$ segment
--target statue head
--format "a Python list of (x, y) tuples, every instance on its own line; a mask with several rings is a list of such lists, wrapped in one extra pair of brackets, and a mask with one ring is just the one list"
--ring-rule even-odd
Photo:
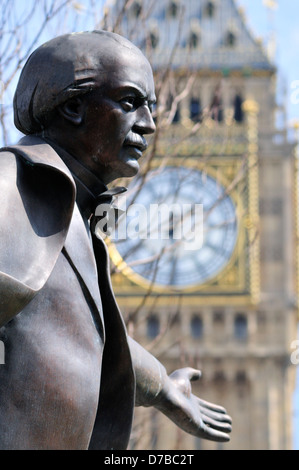
[(14, 98), (14, 118), (16, 127), (25, 134), (34, 134), (41, 135), (60, 145), (71, 153), (90, 169), (101, 176), (107, 183), (118, 176), (133, 176), (139, 170), (138, 159), (147, 146), (144, 135), (154, 132), (155, 127), (151, 114), (151, 107), (155, 99), (153, 75), (149, 62), (138, 48), (126, 39), (114, 33), (102, 31), (67, 34), (53, 39), (41, 46), (31, 54), (22, 71)]

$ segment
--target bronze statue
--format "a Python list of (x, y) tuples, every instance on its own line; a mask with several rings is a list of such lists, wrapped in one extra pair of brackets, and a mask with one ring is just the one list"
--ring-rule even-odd
[(191, 391), (191, 381), (200, 378), (200, 372), (190, 368), (181, 369), (168, 376), (164, 367), (150, 354), (128, 337), (111, 288), (108, 259), (105, 243), (95, 237), (90, 228), (90, 219), (101, 197), (113, 199), (106, 185), (118, 177), (135, 175), (138, 171), (138, 160), (147, 145), (144, 135), (156, 131), (150, 109), (155, 100), (153, 74), (147, 59), (132, 43), (118, 35), (102, 31), (64, 35), (47, 42), (30, 56), (22, 71), (14, 98), (15, 125), (25, 136), (15, 145), (0, 150), (0, 216), (0, 338), (5, 344), (5, 365), (0, 365), (0, 449), (125, 449), (129, 439), (134, 405), (155, 406), (185, 431), (201, 438), (224, 442), (229, 440), (231, 420), (223, 408), (206, 402), (194, 396)]

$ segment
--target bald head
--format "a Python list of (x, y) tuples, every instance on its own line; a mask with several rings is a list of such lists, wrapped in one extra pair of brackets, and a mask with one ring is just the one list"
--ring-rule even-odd
[(123, 56), (134, 62), (138, 56), (146, 60), (141, 51), (128, 40), (114, 33), (103, 31), (94, 31), (68, 34), (52, 39), (34, 51), (25, 64), (18, 83), (14, 98), (14, 119), (16, 127), (24, 134), (39, 133), (50, 123), (57, 107), (73, 97), (87, 93), (109, 80), (109, 73), (116, 69), (115, 65)]

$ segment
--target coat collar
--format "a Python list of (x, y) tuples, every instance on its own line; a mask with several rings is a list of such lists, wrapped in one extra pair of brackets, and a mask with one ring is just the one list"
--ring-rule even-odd
[[(50, 274), (56, 261), (57, 257), (64, 247), (81, 277), (85, 285), (95, 300), (98, 310), (101, 316), (101, 307), (97, 284), (97, 274), (93, 251), (89, 237), (81, 215), (75, 203), (76, 191), (76, 186), (71, 173), (56, 151), (50, 145), (40, 138), (35, 136), (26, 136), (19, 141), (17, 145), (2, 148), (1, 151), (6, 151), (13, 152), (23, 159), (26, 163), (35, 166), (39, 166), (52, 171), (56, 171), (66, 177), (66, 182), (64, 195), (58, 195), (58, 198), (63, 201), (68, 201), (57, 216), (60, 216), (64, 221), (61, 231), (48, 243), (46, 242), (48, 249), (47, 261), (43, 261), (43, 279), (40, 279), (38, 290), (40, 290)], [(33, 251), (35, 244), (33, 240), (31, 246)], [(35, 257), (40, 258), (40, 253), (37, 252)], [(52, 210), (51, 205), (48, 210)]]
[[(97, 291), (97, 274), (95, 262), (91, 242), (89, 238), (88, 229), (74, 200), (71, 221), (64, 244), (66, 250), (74, 265), (78, 271), (83, 281), (95, 300), (100, 313), (101, 308)], [(80, 164), (76, 165), (76, 161), (72, 164), (70, 156), (64, 151), (55, 146), (55, 147), (36, 136), (26, 136), (20, 140), (16, 148), (19, 154), (24, 156), (25, 159), (34, 165), (40, 165), (52, 167), (61, 172), (71, 181), (78, 197), (77, 185), (75, 183), (75, 170), (81, 177)], [(104, 192), (107, 188), (103, 183), (99, 182), (97, 187)], [(93, 184), (93, 188), (95, 187), (97, 178), (94, 178)]]
[(11, 151), (11, 149), (15, 149), (18, 154), (30, 163), (38, 165), (40, 164), (46, 166), (56, 169), (65, 175), (70, 181), (73, 185), (74, 190), (75, 188), (75, 184), (70, 171), (54, 149), (40, 137), (29, 135), (20, 139), (20, 140), (16, 145), (2, 148), (1, 150), (6, 150)]

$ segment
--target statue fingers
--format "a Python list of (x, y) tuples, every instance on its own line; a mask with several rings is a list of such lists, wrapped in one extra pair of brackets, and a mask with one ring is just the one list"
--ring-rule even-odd
[(212, 418), (208, 416), (202, 416), (202, 419), (205, 424), (206, 425), (214, 429), (225, 433), (229, 433), (232, 431), (232, 427), (230, 422), (223, 421), (219, 421)]
[(232, 418), (226, 413), (216, 411), (212, 410), (209, 408), (199, 405), (200, 410), (201, 414), (206, 416), (212, 419), (216, 420), (220, 422), (232, 424)]
[(200, 406), (205, 409), (216, 412), (217, 413), (223, 414), (227, 414), (227, 413), (226, 409), (222, 406), (212, 403), (206, 401), (200, 398), (197, 398)]
[(216, 429), (208, 424), (203, 424), (201, 431), (201, 433), (197, 436), (203, 438), (205, 438), (203, 439), (219, 442), (226, 442), (230, 441), (230, 437), (229, 433)]

